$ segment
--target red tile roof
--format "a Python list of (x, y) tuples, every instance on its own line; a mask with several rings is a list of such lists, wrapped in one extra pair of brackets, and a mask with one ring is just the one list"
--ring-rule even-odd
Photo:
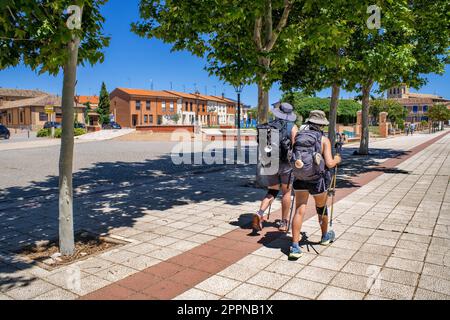
[(129, 95), (133, 96), (137, 96), (163, 98), (170, 98), (177, 99), (178, 97), (165, 91), (158, 91), (148, 90), (136, 89), (122, 88), (118, 88), (118, 90), (122, 91)]
[(80, 104), (85, 104), (89, 102), (91, 104), (98, 105), (99, 103), (99, 97), (97, 96), (76, 96), (75, 100), (76, 99)]

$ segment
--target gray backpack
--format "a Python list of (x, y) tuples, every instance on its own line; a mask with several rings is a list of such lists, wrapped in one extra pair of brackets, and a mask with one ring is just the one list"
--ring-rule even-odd
[(291, 162), (293, 170), (293, 175), (298, 179), (302, 181), (317, 181), (321, 179), (326, 172), (324, 159), (322, 155), (322, 141), (323, 133), (315, 130), (306, 129), (306, 130), (299, 131), (295, 139), (295, 143), (293, 147)]

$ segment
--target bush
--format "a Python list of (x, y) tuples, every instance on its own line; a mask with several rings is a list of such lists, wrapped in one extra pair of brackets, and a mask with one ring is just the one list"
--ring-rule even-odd
[(37, 136), (38, 138), (42, 138), (51, 136), (51, 130), (49, 129), (42, 129), (37, 132)]
[(74, 128), (74, 136), (79, 136), (83, 135), (87, 133), (85, 129), (80, 128), (76, 128), (75, 130)]
[[(38, 131), (37, 136), (38, 137), (50, 137), (51, 135), (51, 129), (42, 129)], [(75, 128), (74, 131), (74, 136), (80, 136), (86, 134), (86, 130), (81, 128)], [(55, 135), (54, 137), (59, 139), (62, 135), (62, 129), (58, 128), (59, 129), (55, 129)]]

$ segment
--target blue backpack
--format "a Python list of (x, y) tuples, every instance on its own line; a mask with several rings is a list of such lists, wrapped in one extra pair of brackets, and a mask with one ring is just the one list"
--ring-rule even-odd
[(299, 131), (295, 139), (295, 143), (293, 147), (291, 162), (293, 170), (293, 175), (298, 179), (302, 181), (316, 181), (322, 178), (326, 172), (325, 161), (322, 155), (322, 141), (323, 133), (315, 130), (305, 129), (306, 130)]

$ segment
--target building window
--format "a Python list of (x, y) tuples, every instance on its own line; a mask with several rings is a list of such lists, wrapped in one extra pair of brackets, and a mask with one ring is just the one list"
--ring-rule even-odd
[(191, 101), (190, 106), (190, 112), (194, 111), (193, 110), (193, 104)]
[(151, 101), (146, 101), (146, 110), (149, 111), (151, 110)]
[(170, 112), (174, 112), (174, 102), (170, 102)]
[(424, 113), (428, 112), (428, 106), (423, 106), (423, 111)]
[(153, 124), (153, 115), (150, 115), (149, 118), (149, 123), (152, 124)]
[(166, 102), (162, 102), (162, 112), (166, 112)]
[(185, 102), (185, 111), (187, 112), (189, 110), (188, 107), (188, 102)]
[(11, 113), (8, 113), (8, 123), (11, 124), (12, 122), (12, 117)]
[(140, 101), (136, 101), (136, 110), (141, 110), (141, 102)]
[(413, 113), (418, 113), (418, 106), (413, 106)]
[(19, 111), (19, 120), (21, 124), (24, 123), (24, 111)]
[(144, 123), (148, 123), (148, 115), (144, 115)]
[(46, 113), (44, 112), (39, 112), (39, 121), (43, 122), (47, 121), (48, 117)]

